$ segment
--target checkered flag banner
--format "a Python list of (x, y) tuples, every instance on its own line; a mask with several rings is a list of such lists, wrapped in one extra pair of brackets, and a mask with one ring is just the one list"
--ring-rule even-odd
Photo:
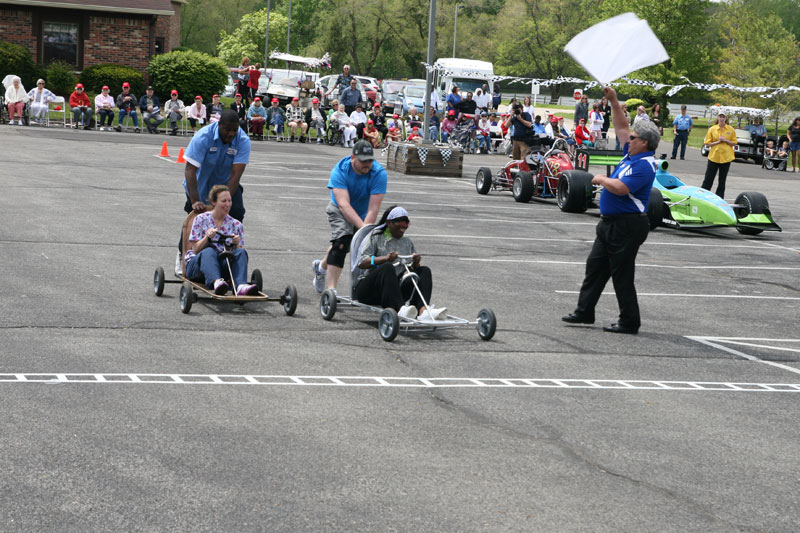
[(440, 152), (442, 160), (443, 166), (444, 167), (446, 166), (450, 159), (452, 154), (452, 150), (450, 149), (441, 149)]
[(419, 149), (418, 147), (418, 155), (422, 166), (425, 166), (428, 153), (428, 149), (420, 147)]

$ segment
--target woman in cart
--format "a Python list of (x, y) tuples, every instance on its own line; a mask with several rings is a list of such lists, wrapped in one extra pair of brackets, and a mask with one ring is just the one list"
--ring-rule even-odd
[(406, 273), (402, 264), (393, 264), (398, 260), (398, 256), (412, 256), (410, 269), (418, 278), (417, 285), (426, 302), (430, 302), (432, 290), (432, 278), (430, 268), (421, 265), (421, 256), (416, 252), (413, 242), (404, 235), (410, 223), (407, 210), (398, 206), (392, 206), (384, 212), (382, 219), (362, 246), (359, 258), (359, 266), (362, 270), (356, 288), (356, 298), (361, 303), (395, 309), (400, 317), (424, 320), (434, 320), (446, 318), (446, 308), (426, 308), (420, 296), (414, 288), (414, 283)]
[(242, 223), (229, 215), (232, 203), (230, 191), (226, 185), (214, 185), (209, 194), (209, 202), (212, 206), (213, 210), (197, 215), (194, 220), (189, 238), (190, 249), (185, 254), (186, 270), (186, 277), (194, 281), (204, 282), (207, 288), (214, 291), (218, 295), (223, 295), (229, 290), (229, 283), (224, 279), (223, 268), (227, 269), (225, 259), (219, 255), (225, 249), (217, 233), (231, 236), (229, 243), (233, 256), (229, 261), (234, 283), (237, 288), (237, 296), (257, 294), (258, 290), (256, 285), (247, 283), (248, 255), (244, 248), (244, 235)]

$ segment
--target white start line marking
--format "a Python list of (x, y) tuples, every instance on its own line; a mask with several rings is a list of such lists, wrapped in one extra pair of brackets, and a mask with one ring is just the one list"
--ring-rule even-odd
[(651, 380), (567, 379), (525, 378), (456, 378), (384, 377), (360, 376), (314, 376), (199, 374), (75, 373), (2, 373), (0, 377), (0, 383), (75, 384), (151, 384), (174, 385), (254, 385), (406, 388), (487, 388), (510, 389), (584, 389), (633, 390), (697, 391), (760, 392), (800, 392), (800, 383), (764, 383)]
[[(751, 361), (758, 362), (795, 373), (800, 375), (800, 369), (788, 365), (762, 359), (746, 352), (733, 348), (729, 345), (744, 347), (758, 348), (764, 350), (783, 352), (800, 353), (800, 339), (751, 338), (741, 337), (686, 336), (686, 338), (746, 359)], [(786, 346), (786, 344), (797, 346), (796, 347)]]

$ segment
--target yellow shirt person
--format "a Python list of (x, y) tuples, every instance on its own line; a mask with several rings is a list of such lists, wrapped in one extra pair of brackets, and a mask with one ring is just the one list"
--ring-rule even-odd
[[(734, 128), (726, 123), (723, 116), (723, 120), (718, 120), (718, 124), (711, 126), (708, 130), (704, 140), (704, 145), (710, 145), (710, 150), (708, 154), (708, 160), (720, 164), (733, 161), (735, 158), (733, 147), (737, 142), (737, 139)], [(730, 142), (732, 145), (720, 140), (721, 138)]]

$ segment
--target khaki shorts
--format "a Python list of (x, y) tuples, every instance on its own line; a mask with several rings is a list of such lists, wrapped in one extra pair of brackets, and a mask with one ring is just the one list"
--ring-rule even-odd
[(331, 235), (330, 242), (334, 241), (344, 236), (355, 234), (355, 226), (345, 219), (345, 218), (337, 206), (330, 202), (326, 208), (326, 212), (331, 229)]

